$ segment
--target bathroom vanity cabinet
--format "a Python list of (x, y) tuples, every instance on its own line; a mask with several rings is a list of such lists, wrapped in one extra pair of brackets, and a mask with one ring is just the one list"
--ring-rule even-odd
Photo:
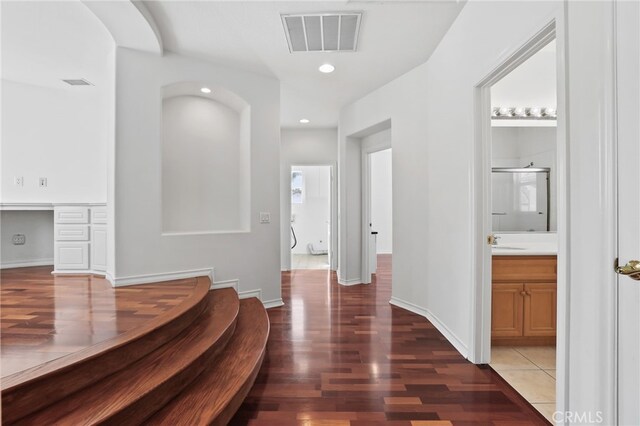
[(557, 256), (492, 256), (492, 345), (546, 345), (555, 343), (556, 329), (557, 283)]

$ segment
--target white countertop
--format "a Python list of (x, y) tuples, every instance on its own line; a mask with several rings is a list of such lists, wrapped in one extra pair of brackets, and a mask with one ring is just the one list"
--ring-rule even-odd
[(502, 256), (521, 256), (544, 255), (557, 255), (557, 233), (543, 233), (501, 234), (497, 233), (496, 236), (500, 237), (497, 245), (492, 246), (492, 254)]

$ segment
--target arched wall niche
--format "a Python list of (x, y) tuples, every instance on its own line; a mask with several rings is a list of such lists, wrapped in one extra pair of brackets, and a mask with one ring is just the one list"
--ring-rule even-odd
[[(179, 82), (162, 87), (162, 145), (162, 235), (179, 235), (246, 232), (250, 232), (250, 105), (236, 94), (222, 87), (201, 82)], [(201, 88), (208, 88), (211, 93), (202, 93)]]

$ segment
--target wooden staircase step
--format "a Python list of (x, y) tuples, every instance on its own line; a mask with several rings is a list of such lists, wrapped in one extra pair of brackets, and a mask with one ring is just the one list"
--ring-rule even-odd
[(239, 299), (234, 289), (222, 289), (209, 292), (208, 299), (209, 307), (181, 335), (124, 369), (34, 414), (19, 420), (16, 424), (39, 425), (48, 424), (81, 425), (108, 424), (127, 425), (140, 424), (147, 417), (162, 407), (192, 382), (207, 366), (215, 355), (223, 351), (227, 343), (234, 333), (239, 310)]
[(2, 379), (2, 420), (8, 424), (37, 411), (129, 366), (174, 338), (189, 326), (199, 317), (207, 305), (210, 281), (207, 277), (195, 278), (196, 284), (192, 295), (175, 308), (160, 315), (141, 326), (115, 337), (82, 350)]
[(152, 417), (144, 423), (153, 425), (209, 425), (226, 425), (233, 416), (252, 387), (263, 361), (270, 327), (268, 316), (261, 302), (255, 298), (240, 300), (240, 311), (234, 336), (224, 350), (217, 357), (208, 369), (203, 372), (200, 377)]

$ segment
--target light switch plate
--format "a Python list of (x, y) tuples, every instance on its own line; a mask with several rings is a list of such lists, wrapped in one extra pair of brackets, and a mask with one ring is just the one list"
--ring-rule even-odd
[(265, 224), (270, 223), (270, 213), (268, 212), (260, 212), (260, 223)]

